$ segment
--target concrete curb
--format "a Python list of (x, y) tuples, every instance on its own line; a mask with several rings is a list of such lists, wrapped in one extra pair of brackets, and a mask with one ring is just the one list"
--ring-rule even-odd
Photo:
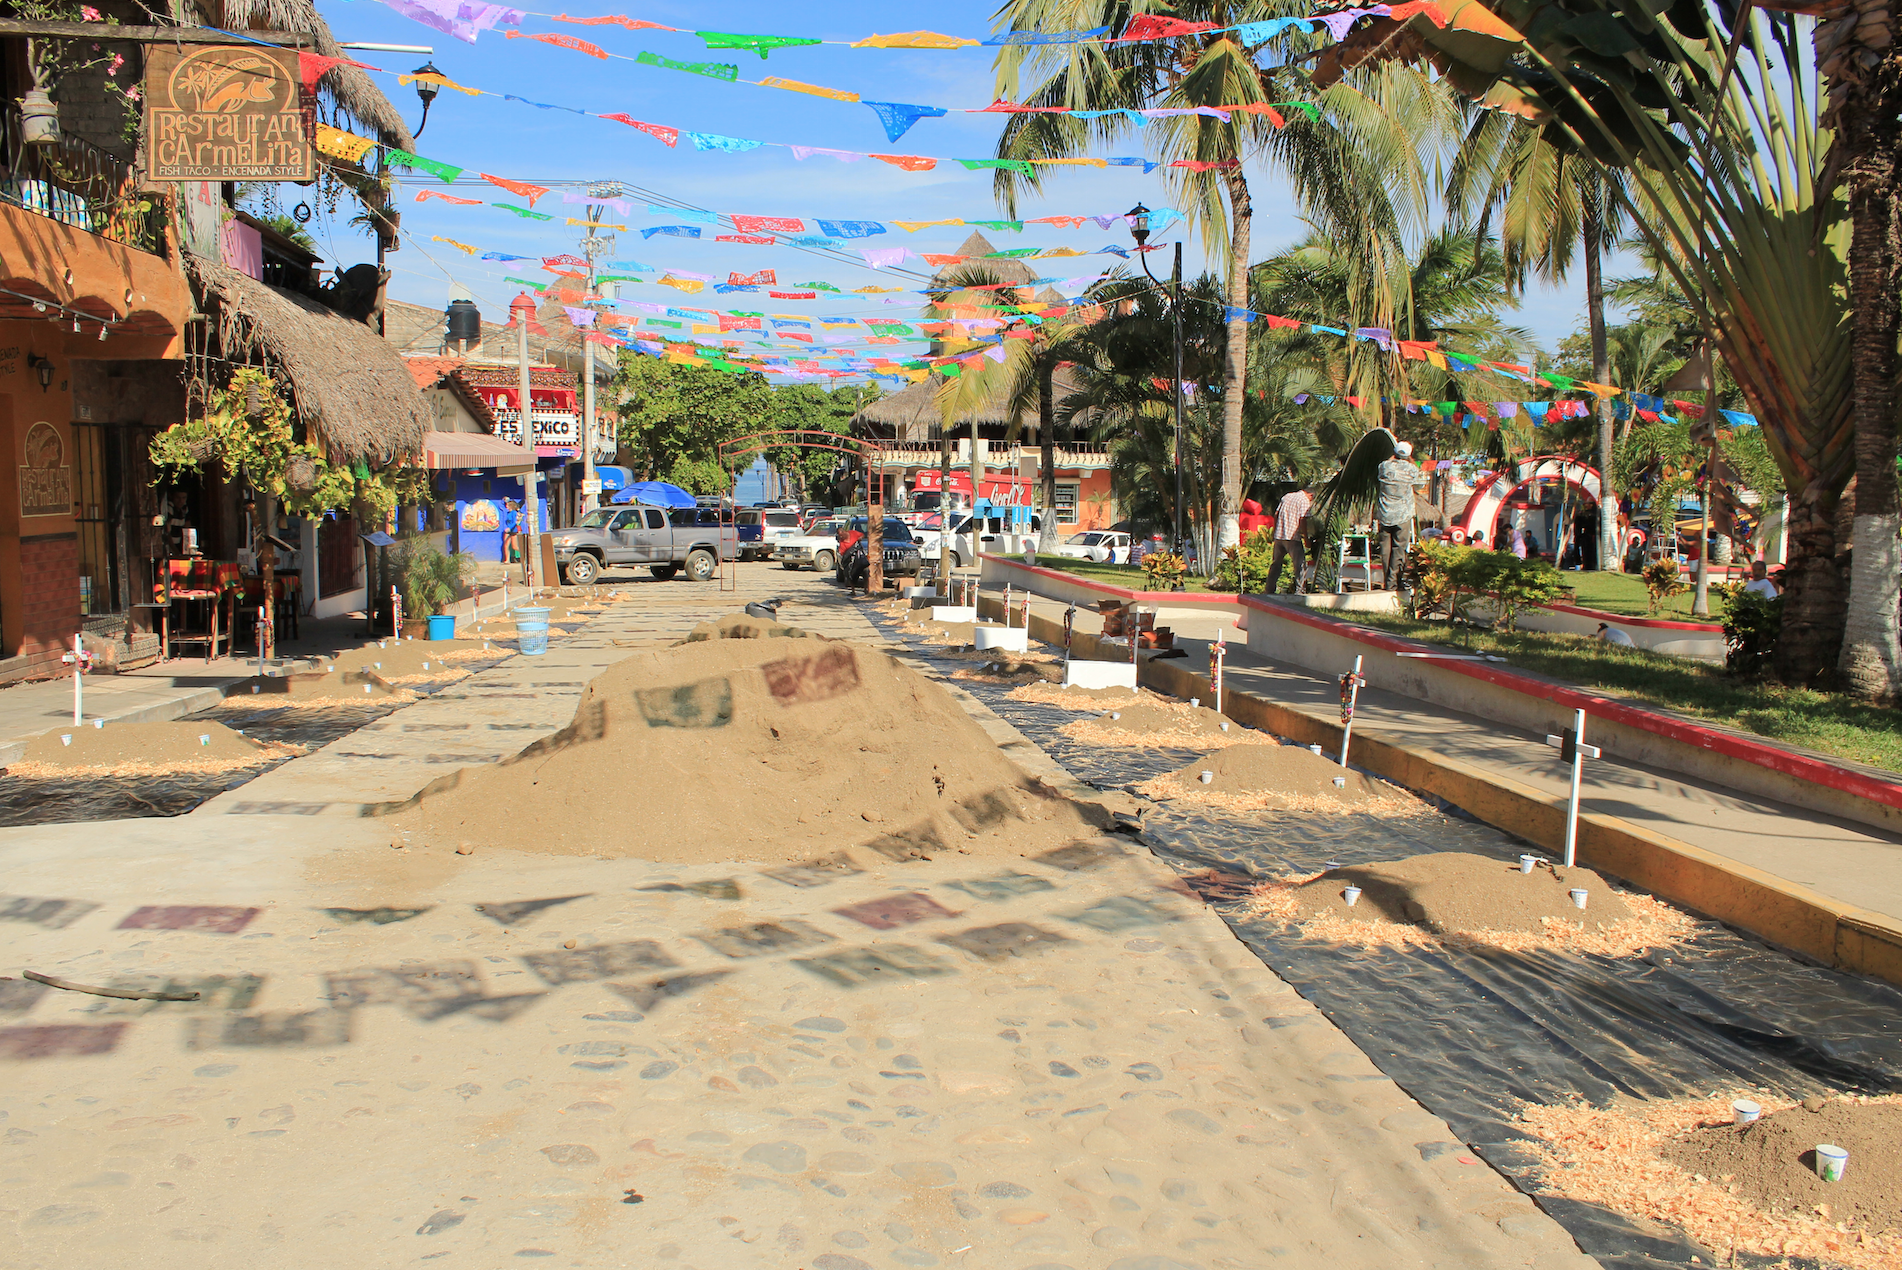
[[(1585, 814), (1579, 820), (1578, 859), (1669, 900), (1831, 966), (1902, 985), (1902, 921), (1829, 898), (1801, 885), (1608, 815)], [(1412, 790), (1436, 796), (1480, 820), (1551, 851), (1563, 850), (1566, 801), (1444, 755), (1412, 748), (1364, 724), (1355, 731), (1354, 764)], [(1340, 725), (1230, 688), (1224, 692), (1224, 713), (1238, 722), (1302, 743), (1339, 751)], [(1177, 660), (1143, 660), (1139, 669), (1140, 683), (1173, 696), (1212, 699), (1210, 682)], [(1079, 632), (1072, 639), (1073, 655), (1100, 660), (1127, 660), (1126, 650)], [(1061, 646), (1061, 623), (1033, 613), (1030, 633), (1041, 642)], [(1001, 601), (981, 596), (978, 607), (1001, 611)]]

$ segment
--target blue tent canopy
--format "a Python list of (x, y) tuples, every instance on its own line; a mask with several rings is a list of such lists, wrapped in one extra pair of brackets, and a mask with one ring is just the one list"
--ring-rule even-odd
[(697, 506), (694, 496), (681, 488), (665, 482), (649, 481), (629, 484), (614, 495), (612, 503), (623, 504), (637, 502), (648, 505), (675, 508), (686, 508)]
[(634, 483), (634, 475), (629, 467), (611, 465), (596, 465), (595, 474), (600, 481), (603, 492), (619, 491)]

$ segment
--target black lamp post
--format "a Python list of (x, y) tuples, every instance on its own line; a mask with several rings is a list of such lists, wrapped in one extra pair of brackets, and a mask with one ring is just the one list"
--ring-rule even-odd
[[(1183, 387), (1182, 246), (1179, 239), (1174, 245), (1174, 263), (1171, 290), (1171, 302), (1173, 333), (1174, 441), (1174, 483), (1175, 487), (1174, 550), (1184, 554)], [(1140, 203), (1126, 215), (1131, 234), (1139, 249), (1145, 245), (1150, 234), (1149, 210)], [(1152, 283), (1161, 286), (1147, 267), (1146, 252), (1138, 250), (1139, 262)]]
[[(413, 84), (423, 106), (422, 118), (413, 136), (419, 138), (426, 126), (429, 108), (440, 91), (434, 82), (419, 79)], [(416, 76), (442, 74), (431, 62), (411, 73)]]

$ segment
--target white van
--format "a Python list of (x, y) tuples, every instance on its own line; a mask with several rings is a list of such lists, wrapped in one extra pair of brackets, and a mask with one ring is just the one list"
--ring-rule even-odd
[[(976, 564), (979, 553), (1018, 555), (1037, 546), (1042, 518), (1033, 514), (1026, 530), (1023, 522), (1012, 523), (1006, 516), (988, 515), (980, 519), (966, 516), (957, 524), (949, 538), (952, 568)], [(924, 559), (934, 561), (939, 559), (941, 533), (925, 529), (918, 534)]]

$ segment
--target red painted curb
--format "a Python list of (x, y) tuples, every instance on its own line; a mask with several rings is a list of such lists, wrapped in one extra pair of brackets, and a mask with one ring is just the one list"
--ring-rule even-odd
[(1669, 620), (1633, 617), (1606, 611), (1565, 604), (1549, 604), (1538, 607), (1548, 610), (1577, 614), (1616, 625), (1626, 625), (1654, 629), (1691, 630), (1700, 632), (1722, 634), (1723, 628), (1720, 623), (1681, 622)]
[(980, 553), (980, 559), (986, 559), (1052, 579), (1104, 592), (1127, 603), (1162, 604), (1196, 603), (1234, 605), (1239, 603), (1241, 597), (1229, 594), (1135, 591), (1063, 571), (1025, 564), (1020, 560), (988, 553)]
[[(1684, 744), (1720, 754), (1888, 806), (1902, 808), (1902, 783), (1885, 781), (1823, 761), (1744, 738), (1712, 730), (1600, 696), (1472, 662), (1437, 662), (1442, 669), (1553, 702)], [(1239, 599), (1245, 607), (1340, 634), (1388, 653), (1421, 651), (1431, 646), (1367, 630), (1346, 628), (1343, 623), (1317, 617), (1298, 607), (1275, 605), (1245, 595)]]

